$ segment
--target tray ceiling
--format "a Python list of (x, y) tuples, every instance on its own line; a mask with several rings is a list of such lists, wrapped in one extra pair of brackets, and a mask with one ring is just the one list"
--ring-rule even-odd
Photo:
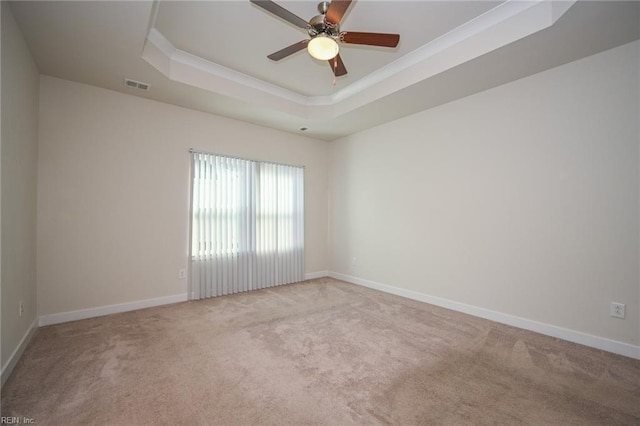
[[(232, 1), (122, 2), (77, 1), (11, 2), (11, 6), (41, 73), (297, 133), (305, 126), (309, 136), (330, 140), (482, 90), (640, 38), (638, 2), (550, 1), (354, 1), (341, 24), (343, 30), (400, 33), (401, 39), (397, 49), (341, 45), (341, 54), (349, 73), (335, 80), (327, 63), (314, 60), (304, 50), (276, 63), (265, 56), (307, 37), (306, 33), (244, 0)], [(315, 1), (284, 1), (279, 4), (306, 20), (317, 14)], [(150, 84), (150, 91), (135, 90), (123, 84), (125, 77)]]

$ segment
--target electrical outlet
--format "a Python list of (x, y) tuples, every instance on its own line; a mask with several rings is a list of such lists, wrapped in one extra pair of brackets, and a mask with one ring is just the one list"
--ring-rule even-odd
[(24, 311), (24, 306), (22, 301), (20, 301), (19, 304), (19, 316), (21, 317), (23, 315)]
[(611, 302), (610, 307), (610, 316), (624, 319), (625, 317), (625, 304), (621, 303)]
[(179, 279), (185, 279), (186, 277), (186, 271), (184, 268), (180, 268), (178, 274)]

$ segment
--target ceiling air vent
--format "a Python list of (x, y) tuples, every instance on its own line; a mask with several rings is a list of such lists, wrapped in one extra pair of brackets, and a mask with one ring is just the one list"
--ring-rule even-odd
[(124, 82), (126, 86), (143, 90), (148, 90), (150, 86), (149, 84), (129, 79), (125, 78)]

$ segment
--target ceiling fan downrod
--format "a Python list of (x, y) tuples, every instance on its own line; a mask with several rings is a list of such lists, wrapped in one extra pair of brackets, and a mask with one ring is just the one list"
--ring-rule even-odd
[(317, 9), (320, 14), (325, 16), (329, 7), (330, 2), (326, 1), (322, 1), (317, 5)]

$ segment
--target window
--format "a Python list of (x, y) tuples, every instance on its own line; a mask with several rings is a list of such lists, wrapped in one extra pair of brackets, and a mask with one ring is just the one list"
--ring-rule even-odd
[(300, 167), (252, 161), (198, 152), (192, 152), (192, 219), (191, 223), (192, 297), (197, 298), (209, 297), (300, 281), (304, 279), (304, 210), (304, 169)]

